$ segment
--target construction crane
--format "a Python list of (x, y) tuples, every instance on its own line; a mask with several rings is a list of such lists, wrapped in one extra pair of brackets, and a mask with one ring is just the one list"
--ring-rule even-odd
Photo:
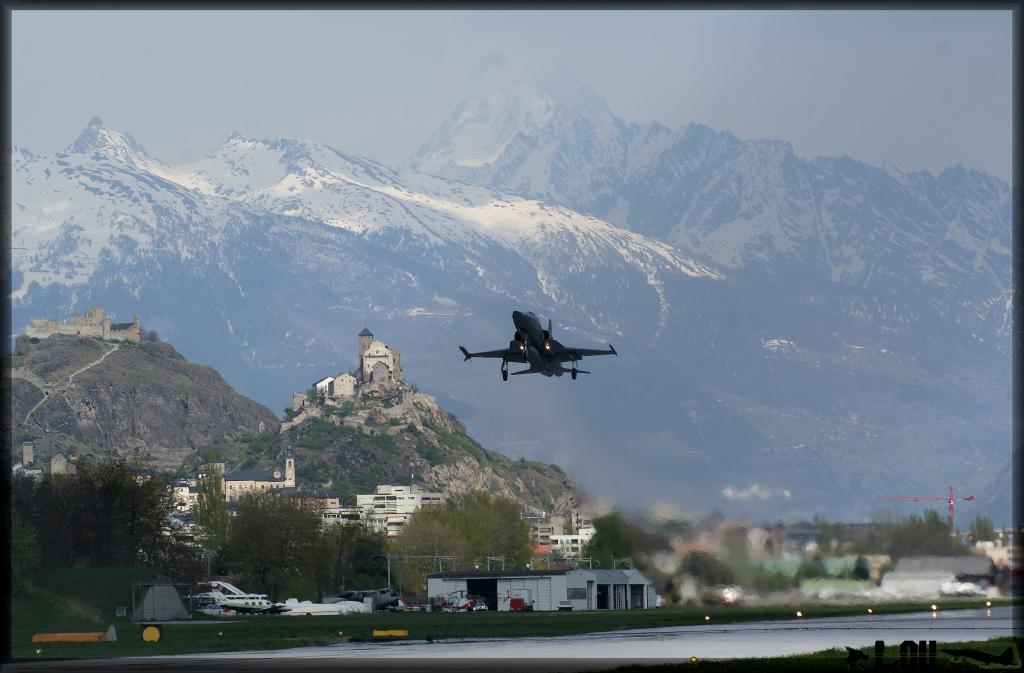
[(946, 501), (948, 505), (948, 518), (951, 531), (955, 531), (954, 522), (955, 503), (957, 500), (966, 501), (975, 501), (975, 496), (971, 495), (966, 497), (956, 498), (954, 494), (954, 488), (951, 484), (948, 496), (883, 496), (875, 497), (874, 500), (898, 501), (919, 501), (923, 500), (930, 501)]

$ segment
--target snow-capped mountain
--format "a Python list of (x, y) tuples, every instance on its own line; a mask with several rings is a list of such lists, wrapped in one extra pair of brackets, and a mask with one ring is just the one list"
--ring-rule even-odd
[[(17, 331), (29, 318), (102, 304), (119, 315), (137, 312), (189, 359), (214, 365), (242, 392), (278, 410), (315, 378), (349, 368), (355, 357), (356, 334), (364, 325), (403, 351), (403, 366), (413, 383), (439, 396), (491, 448), (563, 464), (594, 494), (632, 504), (670, 499), (701, 509), (732, 502), (738, 492), (767, 497), (756, 513), (805, 514), (809, 509), (870, 511), (861, 501), (866, 480), (881, 494), (946, 481), (955, 468), (957, 489), (987, 482), (1008, 436), (1008, 371), (994, 346), (942, 332), (924, 333), (919, 323), (849, 309), (876, 300), (845, 286), (843, 299), (757, 283), (673, 246), (567, 208), (445, 178), (395, 170), (312, 142), (231, 137), (193, 165), (167, 166), (151, 158), (128, 136), (91, 122), (77, 143), (52, 158), (14, 152), (14, 326)], [(455, 347), (496, 348), (508, 342), (514, 308), (529, 308), (554, 319), (557, 338), (582, 345), (614, 342), (622, 356), (594, 361), (591, 377), (572, 382), (527, 377), (503, 384), (492, 362), (463, 363)]]
[(589, 87), (571, 78), (563, 77), (523, 83), (511, 88), (492, 89), (475, 98), (462, 101), (449, 118), (405, 165), (409, 170), (449, 177), (555, 203), (623, 225), (614, 215), (622, 200), (616, 195), (635, 172), (648, 164), (671, 138), (671, 130), (659, 124), (640, 125), (625, 122), (612, 115), (605, 101)]
[(957, 166), (935, 175), (925, 172), (904, 173), (891, 166), (875, 167), (843, 157), (806, 160), (796, 156), (790, 143), (774, 140), (746, 140), (694, 123), (673, 131), (657, 123), (635, 124), (617, 119), (598, 95), (577, 81), (562, 79), (495, 91), (464, 101), (407, 164), (412, 168), (560, 204), (667, 242), (734, 275), (791, 288), (795, 283), (830, 294), (836, 285), (858, 290), (864, 297), (850, 311), (897, 314), (908, 320), (933, 318), (946, 325), (961, 325), (967, 334), (1008, 344), (1010, 245), (1010, 198), (1008, 184), (986, 173)]

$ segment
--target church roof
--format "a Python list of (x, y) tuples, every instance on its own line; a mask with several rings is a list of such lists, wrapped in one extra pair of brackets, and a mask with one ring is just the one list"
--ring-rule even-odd
[(275, 478), (272, 472), (261, 470), (240, 470), (231, 473), (225, 476), (225, 481), (246, 481), (269, 482), (282, 482), (286, 480), (283, 476)]
[(364, 327), (362, 331), (357, 335), (361, 337), (366, 336), (373, 336), (372, 332), (369, 331), (368, 328)]

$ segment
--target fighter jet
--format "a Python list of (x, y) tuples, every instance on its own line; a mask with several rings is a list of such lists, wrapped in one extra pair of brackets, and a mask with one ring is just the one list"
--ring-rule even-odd
[[(509, 374), (508, 362), (530, 364), (528, 369), (512, 372), (512, 375), (539, 373), (548, 376), (561, 376), (568, 372), (574, 381), (578, 374), (587, 374), (591, 372), (578, 369), (575, 364), (585, 356), (610, 355), (618, 355), (611, 343), (608, 350), (568, 347), (564, 346), (552, 337), (552, 321), (548, 320), (547, 329), (543, 329), (539, 318), (532, 312), (513, 311), (512, 317), (516, 330), (507, 349), (470, 353), (464, 346), (458, 346), (467, 361), (473, 357), (488, 358), (501, 358), (501, 378), (507, 382)], [(571, 363), (571, 368), (566, 369), (562, 363)]]

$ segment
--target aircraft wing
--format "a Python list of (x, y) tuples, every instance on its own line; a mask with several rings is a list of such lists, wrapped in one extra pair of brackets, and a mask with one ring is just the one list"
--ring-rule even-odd
[(520, 350), (508, 348), (504, 349), (471, 353), (460, 345), (460, 350), (463, 354), (466, 360), (473, 358), (504, 358), (507, 362), (520, 363), (527, 363), (526, 359)]
[(569, 347), (563, 347), (563, 349), (559, 354), (559, 359), (563, 362), (569, 362), (581, 359), (587, 356), (610, 355), (617, 355), (617, 352), (611, 344), (609, 344), (609, 350)]

